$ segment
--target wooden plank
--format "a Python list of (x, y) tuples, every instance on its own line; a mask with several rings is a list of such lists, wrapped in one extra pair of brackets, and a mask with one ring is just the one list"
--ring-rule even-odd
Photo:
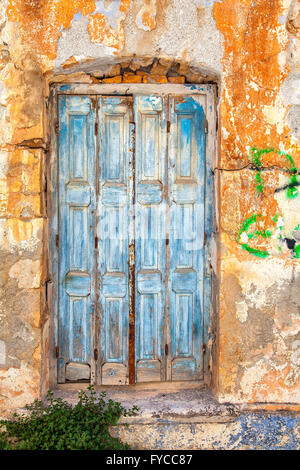
[(135, 339), (136, 313), (136, 304), (135, 299), (136, 295), (135, 288), (135, 222), (135, 186), (136, 168), (135, 151), (136, 133), (135, 124), (133, 121), (133, 109), (131, 106), (130, 111), (130, 133), (129, 138), (130, 140), (128, 173), (129, 179), (129, 257), (128, 263), (129, 269), (129, 343), (128, 352), (129, 356), (128, 361), (128, 366), (129, 384), (134, 384), (136, 379), (135, 360), (135, 352), (136, 348)]
[(166, 103), (162, 96), (151, 95), (135, 97), (134, 104), (136, 127), (136, 175), (135, 180), (136, 202), (135, 227), (136, 251), (135, 269), (136, 289), (136, 353), (137, 381), (150, 381), (165, 380), (164, 356), (165, 352), (164, 323), (166, 294), (165, 290), (166, 256), (165, 248), (166, 238), (166, 204), (164, 187), (166, 183), (167, 120), (166, 115)]
[(208, 96), (213, 94), (216, 85), (207, 84), (199, 84), (195, 85), (189, 84), (127, 84), (91, 84), (69, 83), (52, 84), (51, 86), (55, 89), (58, 94), (97, 95), (143, 95), (148, 96), (153, 94), (158, 95), (165, 95), (169, 94), (180, 95), (197, 95), (202, 94)]
[(99, 336), (99, 348), (100, 352), (99, 365), (99, 382), (104, 384), (128, 383), (129, 288), (129, 234), (128, 230), (129, 222), (129, 213), (131, 205), (130, 181), (128, 170), (130, 149), (129, 130), (131, 99), (126, 97), (103, 97), (99, 98), (98, 113), (99, 126), (98, 133), (99, 152), (98, 156), (99, 166), (99, 195), (97, 212), (99, 216), (97, 226), (98, 247), (97, 248), (99, 281), (98, 285), (100, 313)]
[(169, 358), (172, 376), (172, 380), (200, 380), (203, 375), (202, 350), (203, 332), (203, 291), (205, 194), (205, 102), (202, 97), (170, 97), (170, 129), (169, 170), (170, 182), (169, 203), (171, 207), (170, 220), (170, 271), (169, 280), (171, 345)]
[(65, 366), (67, 362), (91, 363), (91, 340), (90, 336), (91, 328), (90, 321), (95, 291), (94, 286), (94, 267), (95, 261), (93, 253), (95, 202), (95, 158), (94, 125), (95, 116), (89, 97), (68, 96), (59, 98), (59, 158), (58, 165), (59, 195), (58, 199), (59, 207), (58, 219), (59, 235), (57, 239), (59, 254), (59, 343), (58, 378), (59, 382), (65, 382)]

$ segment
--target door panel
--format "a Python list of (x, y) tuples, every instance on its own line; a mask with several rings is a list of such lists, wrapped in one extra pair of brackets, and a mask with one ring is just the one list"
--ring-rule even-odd
[(165, 308), (165, 299), (166, 245), (166, 203), (165, 198), (166, 170), (167, 128), (166, 113), (167, 109), (166, 102), (161, 96), (135, 96), (134, 106), (136, 126), (135, 183), (136, 198), (135, 211), (135, 277), (136, 281), (135, 310), (136, 320), (135, 324), (136, 382), (165, 380), (164, 344), (163, 331)]
[(97, 233), (98, 239), (98, 285), (100, 317), (99, 333), (100, 355), (100, 370), (98, 370), (102, 384), (108, 385), (128, 383), (128, 333), (129, 311), (129, 295), (128, 291), (129, 273), (128, 263), (129, 257), (129, 209), (131, 205), (129, 186), (128, 168), (129, 164), (129, 141), (130, 99), (123, 97), (100, 97), (98, 103), (99, 135), (99, 189)]
[(79, 376), (88, 379), (90, 375), (91, 354), (90, 341), (91, 320), (94, 298), (94, 274), (95, 260), (93, 248), (95, 211), (95, 154), (94, 127), (95, 117), (90, 97), (61, 96), (59, 102), (59, 186), (59, 335), (58, 382), (64, 382), (66, 378), (66, 371), (68, 380), (77, 380)]
[(59, 103), (59, 356), (58, 365), (59, 381), (89, 379), (96, 360), (97, 382), (106, 385), (119, 385), (133, 382), (199, 380), (203, 377), (203, 309), (205, 190), (205, 96), (140, 95), (135, 97), (113, 96), (84, 97), (76, 96), (59, 96)]
[(171, 354), (169, 358), (171, 373), (170, 380), (199, 380), (202, 376), (202, 352), (203, 290), (203, 266), (205, 171), (205, 117), (202, 98), (184, 96), (179, 98), (174, 97), (170, 98), (170, 130), (169, 153), (169, 193), (170, 215), (170, 270), (168, 288), (170, 299), (170, 328)]

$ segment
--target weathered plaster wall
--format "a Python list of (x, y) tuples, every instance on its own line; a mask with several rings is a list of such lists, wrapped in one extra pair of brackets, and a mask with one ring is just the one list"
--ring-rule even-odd
[[(289, 103), (285, 92), (285, 101), (281, 94), (296, 72), (299, 59), (299, 44), (293, 36), (293, 58), (288, 48), (291, 33), (287, 30), (286, 25), (293, 3), (285, 1), (239, 1), (215, 2), (214, 10), (217, 26), (224, 34), (223, 83), (220, 113), (222, 137), (221, 142), (220, 168), (239, 171), (221, 171), (220, 217), (221, 281), (219, 324), (219, 362), (217, 387), (220, 400), (239, 402), (299, 402), (300, 385), (299, 370), (299, 298), (297, 294), (299, 287), (299, 260), (294, 253), (290, 254), (285, 238), (298, 239), (300, 199), (297, 194), (291, 195), (283, 188), (290, 183), (290, 173), (283, 170), (291, 167), (286, 156), (273, 152), (261, 154), (261, 173), (256, 175), (263, 180), (262, 192), (259, 179), (255, 182), (253, 171), (245, 167), (249, 162), (250, 147), (271, 148), (292, 155), (295, 167), (299, 167), (299, 144), (293, 118), (293, 126), (289, 126), (288, 105), (294, 103), (298, 93), (292, 94)], [(258, 222), (242, 230), (242, 226), (255, 213)], [(246, 250), (247, 246), (261, 251), (256, 253)], [(236, 244), (239, 233), (241, 237)]]
[[(50, 84), (55, 81), (83, 81), (91, 83), (102, 80), (164, 82), (169, 77), (179, 76), (188, 81), (213, 81), (219, 85), (219, 162), (215, 174), (220, 180), (219, 226), (220, 230), (219, 270), (220, 300), (217, 325), (214, 369), (214, 389), (220, 400), (236, 402), (300, 402), (299, 358), (300, 342), (299, 310), (300, 306), (299, 285), (300, 269), (296, 251), (288, 247), (285, 238), (294, 240), (294, 248), (299, 243), (300, 199), (295, 192), (289, 198), (286, 190), (276, 190), (291, 183), (291, 162), (283, 155), (273, 152), (262, 154), (260, 173), (249, 166), (250, 147), (274, 149), (291, 155), (295, 167), (300, 167), (299, 138), (299, 2), (294, 0), (87, 0), (3, 0), (0, 7), (0, 226), (1, 230), (0, 365), (0, 407), (7, 409), (24, 405), (48, 387), (47, 347), (48, 314), (44, 299), (46, 272), (45, 240), (46, 236), (46, 211), (44, 197), (44, 170), (46, 153), (49, 143), (47, 128), (47, 98)], [(142, 67), (149, 67), (149, 74), (137, 79), (132, 74)], [(243, 227), (243, 222), (257, 214), (257, 221)], [(263, 191), (259, 191), (255, 175), (263, 180)], [(258, 257), (260, 252), (268, 252), (265, 257)]]

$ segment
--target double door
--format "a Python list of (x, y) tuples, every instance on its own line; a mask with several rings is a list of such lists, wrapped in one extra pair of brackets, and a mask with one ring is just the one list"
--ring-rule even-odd
[(205, 240), (205, 96), (201, 95), (157, 95), (113, 96), (96, 95), (90, 96), (60, 95), (58, 106), (59, 129), (58, 140), (58, 320), (58, 382), (90, 380), (96, 383), (110, 385), (155, 381), (191, 381), (201, 379), (203, 374), (203, 335)]

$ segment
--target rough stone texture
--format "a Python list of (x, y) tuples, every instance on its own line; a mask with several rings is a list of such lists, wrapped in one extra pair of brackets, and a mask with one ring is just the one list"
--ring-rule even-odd
[[(300, 449), (300, 417), (299, 413), (281, 410), (281, 412), (243, 411), (236, 405), (218, 403), (210, 391), (196, 386), (192, 387), (184, 386), (164, 385), (158, 390), (151, 384), (146, 385), (139, 384), (139, 386), (125, 388), (119, 387), (112, 389), (101, 387), (101, 391), (105, 390), (107, 394), (106, 399), (118, 400), (125, 408), (129, 409), (134, 405), (138, 406), (139, 410), (134, 417), (122, 417), (117, 426), (110, 427), (110, 433), (130, 445), (132, 449), (228, 449)], [(68, 386), (67, 391), (65, 386), (55, 392), (55, 397), (59, 397), (72, 405), (76, 404), (78, 386)]]
[[(215, 346), (212, 363), (214, 391), (220, 401), (236, 403), (262, 403), (272, 407), (277, 403), (296, 404), (300, 399), (299, 349), (300, 345), (299, 259), (283, 239), (299, 240), (300, 197), (288, 198), (285, 187), (289, 181), (289, 164), (284, 156), (272, 151), (262, 156), (264, 191), (260, 197), (256, 191), (253, 168), (248, 167), (250, 147), (273, 148), (291, 155), (296, 167), (300, 166), (299, 137), (299, 68), (300, 62), (299, 29), (299, 2), (294, 0), (209, 0), (93, 1), (46, 0), (41, 7), (37, 0), (3, 0), (0, 5), (0, 273), (0, 408), (5, 411), (22, 406), (47, 390), (50, 375), (47, 357), (55, 353), (49, 347), (49, 318), (44, 300), (44, 284), (47, 277), (45, 245), (46, 211), (44, 201), (44, 163), (48, 144), (46, 101), (51, 83), (65, 81), (92, 83), (132, 73), (145, 72), (144, 76), (183, 77), (187, 82), (212, 81), (218, 85), (218, 164), (214, 174), (219, 181), (218, 259), (214, 261), (219, 289), (219, 305), (215, 312), (213, 336)], [(272, 237), (245, 238), (253, 249), (268, 251), (269, 257), (260, 258), (243, 249), (238, 239), (242, 223), (255, 213), (262, 216), (256, 231), (271, 230)], [(226, 425), (227, 432), (238, 436), (240, 422)], [(279, 227), (272, 219), (277, 216), (283, 221), (282, 240), (278, 242)], [(291, 441), (280, 441), (283, 447)], [(288, 434), (287, 424), (281, 424)]]
[[(199, 422), (209, 420), (226, 421), (231, 419), (238, 414), (239, 410), (238, 406), (230, 404), (219, 404), (210, 390), (202, 387), (198, 384), (191, 385), (175, 384), (163, 384), (158, 388), (152, 383), (148, 384), (138, 384), (134, 386), (124, 387), (97, 387), (97, 390), (105, 391), (107, 399), (111, 399), (120, 402), (124, 407), (128, 409), (135, 405), (140, 409), (137, 415), (133, 417), (122, 418), (120, 422), (129, 423), (149, 424), (155, 422), (161, 422), (165, 420), (177, 422), (188, 421)], [(68, 384), (67, 388), (60, 386), (58, 390), (54, 392), (54, 397), (59, 397), (74, 405), (77, 400), (77, 392), (78, 386)]]
[(289, 414), (262, 414), (242, 414), (232, 422), (218, 423), (176, 423), (169, 422), (149, 425), (121, 425), (109, 428), (111, 435), (119, 438), (130, 445), (133, 449), (166, 450), (278, 450), (296, 450), (300, 448), (300, 417)]

